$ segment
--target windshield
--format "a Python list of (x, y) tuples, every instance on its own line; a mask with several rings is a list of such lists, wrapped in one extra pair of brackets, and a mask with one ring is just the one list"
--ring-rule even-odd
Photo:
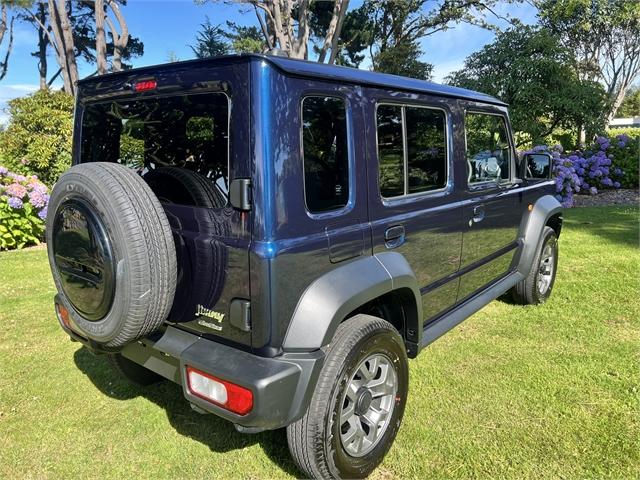
[(85, 106), (82, 121), (81, 162), (116, 162), (132, 168), (145, 177), (152, 171), (169, 167), (175, 167), (193, 172), (208, 179), (226, 198), (228, 191), (229, 101), (224, 93), (206, 93), (166, 97), (158, 97), (91, 104)]

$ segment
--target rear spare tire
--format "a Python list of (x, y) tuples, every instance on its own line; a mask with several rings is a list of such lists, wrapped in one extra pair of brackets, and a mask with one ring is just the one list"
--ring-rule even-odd
[(97, 343), (114, 350), (157, 329), (167, 317), (173, 302), (176, 284), (176, 255), (171, 230), (162, 206), (146, 183), (133, 171), (119, 164), (95, 162), (75, 166), (62, 175), (52, 191), (47, 216), (46, 237), (49, 260), (55, 285), (70, 315), (74, 330)]

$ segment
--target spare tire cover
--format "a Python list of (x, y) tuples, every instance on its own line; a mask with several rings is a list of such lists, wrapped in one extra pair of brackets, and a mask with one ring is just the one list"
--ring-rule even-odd
[(55, 284), (65, 306), (69, 311), (74, 330), (97, 343), (114, 350), (157, 329), (167, 317), (173, 302), (176, 285), (176, 254), (170, 226), (161, 204), (146, 183), (132, 170), (119, 164), (94, 162), (74, 166), (60, 177), (51, 194), (47, 218), (46, 237), (49, 260)]

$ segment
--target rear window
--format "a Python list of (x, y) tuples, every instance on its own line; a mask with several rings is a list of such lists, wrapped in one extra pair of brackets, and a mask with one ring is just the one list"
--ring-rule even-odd
[(85, 107), (82, 122), (81, 158), (82, 162), (116, 162), (134, 169), (143, 176), (163, 167), (175, 167), (193, 172), (197, 177), (209, 182), (224, 196), (228, 196), (229, 126), (229, 102), (227, 96), (221, 93), (207, 93), (169, 97), (161, 97), (90, 104)]

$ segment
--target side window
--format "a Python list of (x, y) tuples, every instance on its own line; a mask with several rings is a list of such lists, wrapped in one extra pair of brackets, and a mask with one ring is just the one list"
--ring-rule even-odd
[(315, 96), (304, 98), (302, 104), (302, 133), (304, 168), (305, 199), (308, 210), (313, 213), (319, 213), (339, 209), (347, 205), (349, 196), (349, 164), (346, 110), (345, 102), (340, 98)]
[(511, 160), (511, 149), (504, 116), (472, 112), (468, 112), (465, 117), (466, 143), (466, 154), (469, 184), (491, 181), (509, 180), (510, 176)]
[(380, 192), (383, 198), (388, 198), (440, 189), (446, 185), (447, 178), (446, 129), (446, 120), (444, 112), (434, 109), (419, 107), (387, 105), (379, 105), (377, 111), (379, 178)]
[(387, 105), (380, 105), (377, 110), (378, 142), (379, 176), (380, 190), (382, 196), (387, 198), (392, 197), (399, 196), (404, 194), (404, 159), (402, 113), (402, 107)]
[(405, 112), (407, 143), (407, 155), (408, 177), (407, 193), (423, 192), (443, 188), (446, 183), (446, 153), (445, 120), (444, 112), (431, 109), (406, 107)]

